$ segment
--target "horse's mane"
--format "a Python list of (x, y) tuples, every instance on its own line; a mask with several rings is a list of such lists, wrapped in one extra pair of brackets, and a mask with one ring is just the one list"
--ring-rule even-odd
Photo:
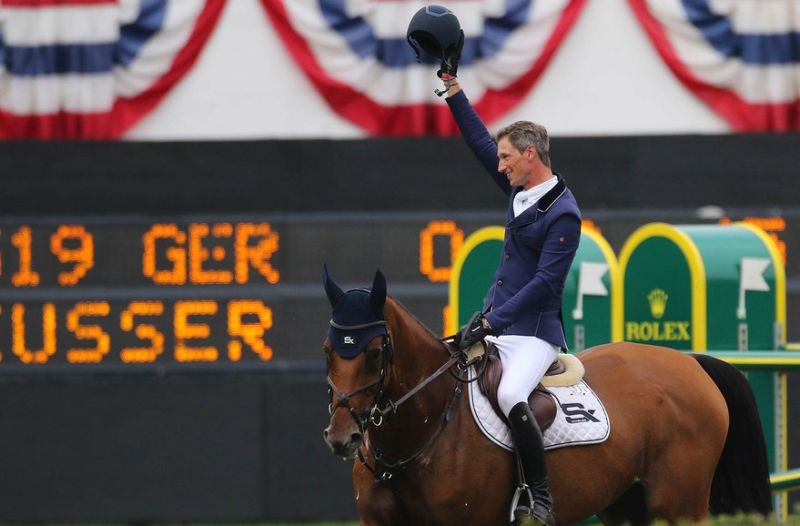
[(430, 339), (440, 343), (440, 338), (432, 331), (415, 315), (407, 308), (395, 297), (387, 293), (387, 298), (391, 299), (393, 303), (397, 306), (400, 311), (404, 313), (410, 318), (416, 322), (424, 331), (428, 335)]

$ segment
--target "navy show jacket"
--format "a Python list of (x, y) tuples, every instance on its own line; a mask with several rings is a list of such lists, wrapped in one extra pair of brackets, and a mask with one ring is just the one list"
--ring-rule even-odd
[(561, 307), (564, 284), (579, 244), (581, 227), (581, 214), (575, 199), (562, 177), (556, 173), (557, 184), (537, 202), (515, 218), (513, 210), (513, 199), (523, 187), (511, 187), (505, 174), (498, 172), (497, 145), (462, 91), (446, 100), (467, 144), (490, 175), (508, 197), (509, 203), (503, 250), (493, 283), (488, 292), (483, 310), (494, 334), (536, 336), (562, 348), (566, 348)]

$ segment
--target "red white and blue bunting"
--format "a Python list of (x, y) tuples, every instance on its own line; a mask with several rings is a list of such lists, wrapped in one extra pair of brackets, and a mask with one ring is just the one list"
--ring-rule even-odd
[(226, 0), (0, 0), (0, 138), (77, 139), (110, 139), (119, 137), (155, 106), (191, 67), (215, 25)]
[(629, 0), (631, 6), (660, 54), (680, 81), (739, 131), (783, 131), (800, 129), (800, 4), (795, 0)]
[(465, 42), (458, 74), (479, 114), (490, 123), (518, 104), (532, 89), (585, 4), (585, 0), (439, 0), (435, 2), (415, 0), (262, 0), (262, 4), (289, 52), (334, 111), (374, 135), (454, 134), (456, 129), (445, 104), (432, 92), (442, 84), (435, 76), (438, 64), (418, 64), (406, 40), (407, 25), (415, 12), (426, 4), (434, 3), (446, 6), (458, 16), (465, 33)]

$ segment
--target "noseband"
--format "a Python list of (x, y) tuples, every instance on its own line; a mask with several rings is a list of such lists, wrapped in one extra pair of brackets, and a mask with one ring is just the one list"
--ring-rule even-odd
[[(378, 407), (384, 392), (387, 369), (393, 359), (393, 350), (390, 337), (385, 328), (386, 324), (385, 320), (360, 325), (346, 326), (338, 324), (331, 320), (331, 326), (343, 330), (356, 330), (379, 325), (385, 326), (381, 346), (381, 367), (379, 375), (371, 381), (348, 392), (343, 392), (338, 389), (328, 374), (327, 378), (328, 388), (331, 401), (328, 406), (329, 414), (333, 414), (340, 406), (346, 408), (357, 423), (360, 432), (364, 434), (369, 423), (377, 427), (383, 424), (387, 412), (393, 412), (395, 405), (390, 403), (391, 409), (387, 408), (382, 410)], [(360, 414), (350, 405), (350, 397), (372, 388), (375, 384), (379, 386), (369, 410)], [(332, 399), (334, 394), (339, 398), (335, 406)]]

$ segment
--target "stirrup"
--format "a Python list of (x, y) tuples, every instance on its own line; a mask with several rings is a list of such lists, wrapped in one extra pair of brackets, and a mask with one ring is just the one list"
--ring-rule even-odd
[[(529, 526), (533, 525), (554, 526), (555, 522), (552, 511), (542, 504), (535, 501), (531, 489), (528, 485), (523, 483), (517, 486), (512, 501), (510, 509), (510, 524), (517, 526)], [(520, 501), (524, 494), (529, 506), (524, 505)]]
[[(510, 524), (516, 524), (519, 517), (517, 517), (517, 509), (521, 510), (525, 509), (529, 510), (528, 514), (532, 516), (534, 504), (533, 495), (531, 489), (528, 485), (523, 483), (518, 485), (516, 489), (511, 503), (509, 520)], [(527, 500), (529, 507), (520, 504), (520, 498), (524, 495)]]

